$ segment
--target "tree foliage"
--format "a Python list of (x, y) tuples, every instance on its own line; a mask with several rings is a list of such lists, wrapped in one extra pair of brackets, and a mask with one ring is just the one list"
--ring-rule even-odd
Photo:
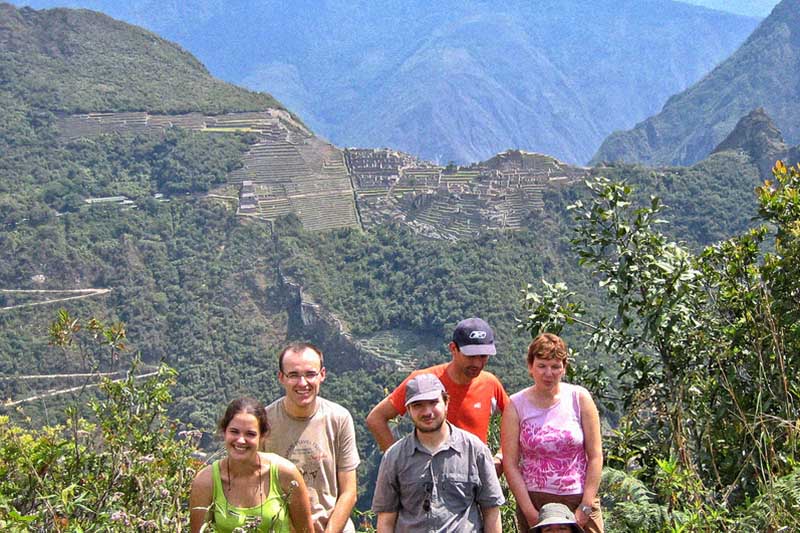
[[(588, 351), (613, 354), (620, 366), (613, 393), (618, 395), (623, 418), (607, 444), (607, 463), (655, 487), (654, 495), (642, 505), (641, 521), (635, 529), (647, 531), (706, 531), (741, 515), (753, 518), (749, 505), (768, 505), (774, 510), (760, 522), (768, 529), (799, 526), (795, 512), (797, 488), (785, 490), (796, 474), (800, 393), (796, 386), (800, 355), (798, 331), (798, 232), (800, 221), (800, 168), (787, 169), (780, 161), (774, 169), (775, 182), (767, 182), (757, 190), (760, 217), (768, 224), (694, 253), (684, 245), (670, 241), (659, 231), (661, 202), (654, 196), (646, 206), (633, 203), (631, 186), (597, 177), (588, 184), (594, 196), (587, 202), (574, 204), (576, 225), (573, 249), (604, 290), (616, 312), (594, 323), (581, 319), (582, 307), (564, 284), (545, 284), (541, 293), (530, 288), (526, 297), (528, 317), (524, 325), (531, 333), (581, 327)], [(775, 235), (774, 252), (764, 252), (767, 237)], [(664, 507), (664, 513), (644, 512), (654, 502)], [(611, 515), (632, 517), (627, 506)], [(599, 396), (610, 396), (613, 391), (600, 389)]]
[[(146, 379), (138, 381), (139, 363), (134, 360), (125, 378), (117, 380), (103, 379), (98, 397), (87, 396), (88, 388), (82, 388), (72, 396), (67, 423), (28, 430), (10, 422), (8, 416), (0, 416), (0, 528), (4, 531), (176, 531), (188, 525), (187, 499), (189, 486), (198, 465), (191, 457), (196, 444), (190, 432), (178, 433), (178, 424), (167, 416), (166, 410), (171, 398), (169, 390), (175, 382), (175, 371), (164, 365)], [(119, 326), (107, 326), (93, 319), (84, 323), (63, 311), (51, 329), (51, 340), (66, 350), (87, 349), (86, 343), (97, 343), (112, 355), (124, 349)], [(91, 416), (85, 419), (80, 415), (88, 405)]]

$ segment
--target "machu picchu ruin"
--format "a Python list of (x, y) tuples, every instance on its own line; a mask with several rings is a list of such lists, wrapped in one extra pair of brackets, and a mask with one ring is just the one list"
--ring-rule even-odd
[(238, 189), (238, 197), (231, 197), (240, 216), (272, 220), (293, 212), (306, 229), (311, 231), (351, 227), (362, 228), (392, 221), (407, 225), (418, 233), (433, 238), (453, 240), (472, 237), (485, 230), (517, 230), (530, 213), (545, 209), (543, 193), (547, 187), (568, 185), (583, 180), (589, 169), (565, 164), (549, 156), (517, 150), (508, 150), (486, 161), (465, 166), (440, 166), (389, 148), (338, 148), (316, 136), (284, 110), (270, 109), (260, 112), (229, 113), (214, 116), (197, 113), (161, 115), (144, 112), (90, 113), (62, 116), (56, 121), (63, 142), (104, 134), (138, 134), (162, 132), (173, 127), (211, 134), (240, 132), (252, 134), (256, 140), (244, 156), (241, 167), (228, 174), (227, 187)]
[(523, 219), (529, 212), (544, 209), (543, 191), (547, 187), (571, 184), (584, 178), (588, 173), (588, 169), (564, 164), (549, 156), (516, 150), (506, 151), (485, 162), (466, 166), (438, 166), (399, 152), (386, 149), (348, 149), (344, 152), (364, 226), (393, 220), (405, 223), (419, 233), (435, 238), (451, 239), (468, 238), (488, 229), (507, 230), (519, 229)]

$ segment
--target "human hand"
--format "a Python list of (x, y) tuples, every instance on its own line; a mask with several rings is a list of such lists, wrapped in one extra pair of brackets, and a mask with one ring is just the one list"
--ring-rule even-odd
[(503, 472), (502, 452), (498, 452), (493, 458), (494, 465), (496, 473), (498, 480), (502, 476)]
[(525, 518), (529, 526), (529, 531), (538, 523), (539, 519), (539, 512), (534, 507), (531, 512), (524, 512)]
[(575, 511), (576, 522), (583, 528), (589, 520), (589, 515), (592, 510), (591, 506), (581, 503)]

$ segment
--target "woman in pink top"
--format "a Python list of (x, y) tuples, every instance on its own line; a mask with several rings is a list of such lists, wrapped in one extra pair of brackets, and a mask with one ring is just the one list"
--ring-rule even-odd
[(510, 488), (516, 499), (520, 531), (526, 531), (538, 522), (540, 508), (547, 503), (562, 503), (574, 511), (577, 522), (588, 532), (603, 532), (603, 522), (597, 495), (603, 462), (598, 410), (589, 392), (582, 387), (561, 382), (567, 367), (567, 349), (563, 340), (555, 335), (547, 333), (538, 336), (528, 345), (527, 366), (535, 384), (511, 396), (511, 401), (503, 413), (501, 431), (501, 443), (503, 455), (503, 468)]

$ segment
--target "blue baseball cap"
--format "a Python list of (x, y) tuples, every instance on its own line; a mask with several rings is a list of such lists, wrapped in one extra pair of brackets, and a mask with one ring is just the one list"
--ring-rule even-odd
[(495, 355), (496, 351), (493, 332), (490, 326), (483, 320), (477, 317), (473, 317), (461, 321), (457, 324), (453, 334), (453, 341), (464, 355), (471, 356)]

